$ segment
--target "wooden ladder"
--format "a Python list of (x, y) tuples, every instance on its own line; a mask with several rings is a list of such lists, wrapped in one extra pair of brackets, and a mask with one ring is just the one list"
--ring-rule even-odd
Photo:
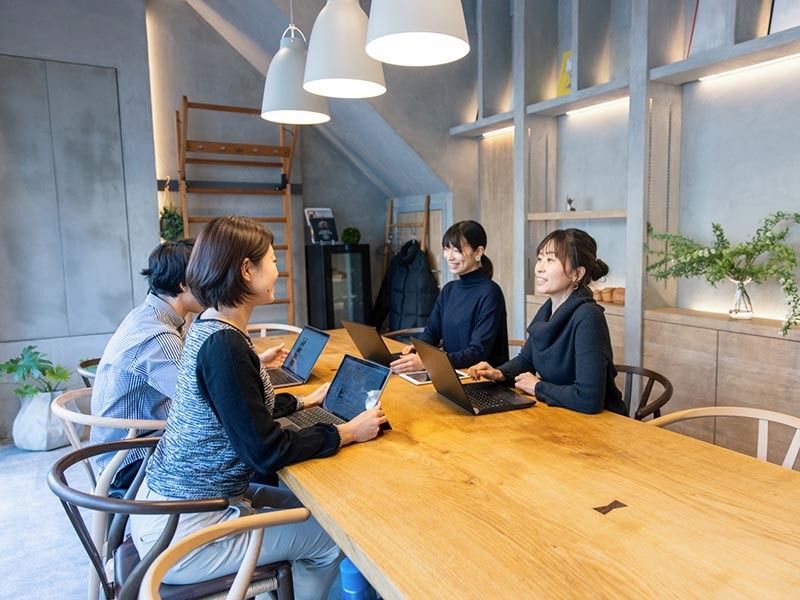
[[(284, 251), (284, 270), (278, 276), (286, 280), (286, 298), (276, 298), (272, 304), (287, 304), (287, 322), (293, 325), (295, 312), (294, 291), (290, 176), (298, 131), (297, 124), (290, 129), (291, 142), (286, 144), (286, 126), (279, 125), (279, 146), (232, 142), (199, 140), (189, 139), (189, 113), (190, 109), (235, 113), (260, 116), (261, 109), (191, 102), (183, 95), (181, 109), (175, 111), (176, 134), (178, 157), (178, 183), (184, 232), (188, 238), (190, 223), (208, 223), (214, 217), (194, 216), (189, 215), (188, 197), (194, 194), (247, 195), (282, 196), (282, 217), (250, 217), (262, 223), (280, 223), (283, 227), (283, 244), (273, 245), (275, 252)], [(281, 169), (281, 184), (270, 188), (257, 188), (239, 185), (232, 181), (227, 187), (210, 187), (192, 184), (187, 178), (187, 164)], [(259, 125), (266, 123), (259, 118)]]

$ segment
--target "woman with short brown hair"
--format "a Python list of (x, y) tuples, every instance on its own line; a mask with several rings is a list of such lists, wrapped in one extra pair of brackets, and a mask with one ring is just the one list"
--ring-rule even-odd
[[(251, 484), (253, 473), (273, 473), (283, 467), (300, 461), (334, 455), (342, 445), (374, 439), (386, 417), (379, 405), (340, 426), (321, 424), (295, 432), (280, 428), (274, 418), (322, 403), (324, 388), (300, 401), (288, 395), (277, 397), (245, 330), (254, 306), (272, 303), (278, 275), (271, 233), (254, 220), (234, 215), (213, 219), (199, 235), (187, 271), (187, 284), (200, 302), (209, 307), (193, 322), (185, 340), (177, 387), (164, 434), (147, 468), (147, 478), (138, 497), (145, 500), (229, 497), (230, 508), (221, 512), (181, 516), (175, 540), (203, 527), (253, 512), (301, 506), (288, 489)], [(338, 548), (312, 517), (306, 522), (274, 528), (265, 535), (257, 564), (291, 560), (296, 598), (326, 598), (341, 556)], [(165, 582), (179, 584), (210, 579), (235, 572), (243, 558), (249, 534), (241, 534), (204, 547), (183, 559), (165, 576)], [(141, 516), (132, 518), (133, 537), (140, 554), (153, 546), (166, 518)]]

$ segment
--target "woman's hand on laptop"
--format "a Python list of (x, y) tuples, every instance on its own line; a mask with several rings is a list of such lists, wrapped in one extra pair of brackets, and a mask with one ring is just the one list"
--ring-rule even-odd
[(356, 442), (362, 442), (370, 440), (376, 437), (379, 431), (380, 425), (387, 422), (387, 418), (381, 407), (380, 401), (374, 408), (364, 411), (348, 422), (337, 426), (340, 434), (342, 446)]
[(304, 409), (306, 409), (321, 405), (325, 397), (330, 386), (328, 381), (317, 388), (311, 393), (302, 397)]
[(281, 343), (279, 345), (269, 348), (259, 355), (260, 361), (265, 368), (276, 368), (281, 366), (289, 352), (285, 347), (285, 344)]
[(468, 369), (468, 375), (472, 377), (475, 380), (480, 379), (482, 377), (488, 380), (498, 382), (502, 381), (506, 378), (503, 373), (497, 369), (492, 367), (488, 362), (482, 361)]
[(409, 354), (404, 354), (394, 361), (390, 363), (389, 367), (393, 373), (405, 373), (422, 371), (426, 370), (419, 356), (415, 353), (407, 353)]

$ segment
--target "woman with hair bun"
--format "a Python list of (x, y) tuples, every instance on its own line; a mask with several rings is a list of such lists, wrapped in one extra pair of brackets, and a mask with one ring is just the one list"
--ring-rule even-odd
[[(423, 341), (435, 346), (442, 342), (449, 359), (454, 368), (464, 368), (484, 360), (498, 364), (508, 360), (508, 344), (505, 301), (501, 287), (492, 280), (493, 270), (492, 263), (484, 253), (487, 243), (487, 236), (483, 227), (477, 222), (469, 220), (455, 223), (445, 233), (442, 240), (444, 258), (451, 273), (459, 276), (459, 280), (446, 284), (438, 297), (423, 333), (417, 336)], [(394, 373), (421, 371), (425, 369), (420, 359), (414, 352), (414, 347), (409, 345), (402, 350), (403, 355), (389, 365)]]
[(507, 383), (535, 396), (548, 404), (590, 414), (598, 413), (606, 409), (625, 416), (626, 409), (615, 383), (616, 371), (614, 367), (609, 333), (603, 310), (593, 299), (588, 284), (607, 275), (609, 267), (596, 256), (596, 242), (590, 235), (579, 229), (555, 230), (544, 238), (537, 249), (536, 278), (536, 291), (549, 296), (529, 325), (527, 342), (518, 356), (494, 369), (488, 361), (471, 366), (469, 372), (472, 377)]

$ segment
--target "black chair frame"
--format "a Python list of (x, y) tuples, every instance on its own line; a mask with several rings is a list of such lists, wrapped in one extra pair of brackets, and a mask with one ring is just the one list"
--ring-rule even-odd
[[(629, 415), (632, 402), (632, 385), (634, 376), (639, 376), (647, 379), (641, 394), (634, 418), (640, 421), (651, 415), (658, 419), (661, 415), (661, 409), (670, 399), (673, 393), (673, 384), (663, 375), (654, 371), (640, 367), (625, 365), (614, 365), (617, 371), (625, 374), (624, 401)], [(654, 401), (649, 402), (651, 394), (656, 381), (665, 389)]]
[[(195, 500), (143, 501), (133, 500), (145, 476), (147, 462), (160, 438), (151, 437), (121, 440), (90, 446), (68, 453), (54, 463), (48, 474), (48, 486), (59, 499), (89, 558), (107, 600), (135, 600), (146, 571), (154, 561), (170, 544), (177, 528), (180, 514), (220, 511), (228, 508), (228, 500), (224, 498)], [(65, 472), (76, 464), (103, 454), (129, 450), (134, 448), (148, 448), (148, 454), (128, 491), (123, 499), (99, 496), (70, 487)], [(103, 565), (113, 557), (114, 551), (122, 545), (129, 515), (165, 515), (169, 515), (167, 523), (156, 543), (146, 555), (142, 557), (124, 581), (109, 581)], [(280, 600), (293, 598), (291, 568), (288, 562), (259, 566), (252, 580), (274, 578), (278, 585), (278, 596)], [(108, 530), (105, 557), (96, 546), (88, 528), (79, 512), (79, 508), (105, 512), (113, 515)], [(161, 585), (164, 598), (186, 596), (186, 588), (202, 585), (208, 587), (211, 582), (183, 586)], [(234, 575), (215, 580), (223, 590), (228, 581), (232, 582)]]

